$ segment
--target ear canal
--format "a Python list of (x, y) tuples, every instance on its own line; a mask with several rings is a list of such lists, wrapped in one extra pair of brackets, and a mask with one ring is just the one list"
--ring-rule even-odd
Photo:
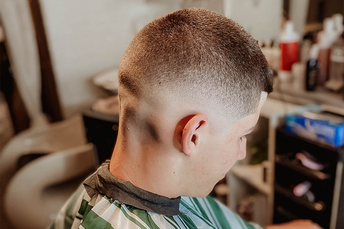
[(193, 135), (191, 141), (195, 144), (196, 143), (196, 139), (197, 139), (196, 135)]

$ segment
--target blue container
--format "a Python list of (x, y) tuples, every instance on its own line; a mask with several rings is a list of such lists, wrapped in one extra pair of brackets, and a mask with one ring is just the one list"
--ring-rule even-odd
[(323, 143), (328, 144), (336, 148), (338, 148), (344, 144), (344, 122), (333, 122), (330, 120), (323, 120), (306, 117), (302, 115), (287, 115), (285, 119), (286, 123), (286, 128), (285, 126), (286, 131), (311, 140), (317, 141)]

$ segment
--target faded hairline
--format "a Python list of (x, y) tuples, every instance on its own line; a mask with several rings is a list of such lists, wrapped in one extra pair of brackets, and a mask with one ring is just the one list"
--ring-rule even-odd
[[(143, 94), (152, 93), (163, 93), (167, 90), (173, 91), (176, 96), (184, 96), (186, 100), (190, 96), (196, 96), (202, 101), (207, 101), (211, 104), (223, 108), (224, 112), (230, 114), (232, 118), (239, 119), (255, 112), (258, 106), (262, 90), (268, 93), (272, 92), (272, 75), (269, 66), (256, 41), (241, 28), (237, 23), (218, 14), (202, 9), (186, 9), (177, 11), (155, 20), (147, 25), (137, 34), (128, 47), (121, 61), (119, 69), (119, 77), (120, 85), (127, 93), (138, 98)], [(120, 89), (118, 94), (123, 97)]]

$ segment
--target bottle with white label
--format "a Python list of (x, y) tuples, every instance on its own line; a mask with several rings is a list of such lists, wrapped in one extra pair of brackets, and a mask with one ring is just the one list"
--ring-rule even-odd
[(341, 38), (334, 44), (331, 50), (330, 63), (330, 77), (328, 82), (326, 82), (325, 87), (330, 90), (338, 92), (339, 91), (343, 88), (344, 84), (343, 76), (344, 72), (344, 33), (343, 33)]

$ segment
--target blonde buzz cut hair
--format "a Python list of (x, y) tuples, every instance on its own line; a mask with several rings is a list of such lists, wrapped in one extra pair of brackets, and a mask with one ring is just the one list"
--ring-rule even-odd
[[(119, 67), (119, 86), (131, 95), (138, 97), (147, 92), (147, 88), (160, 91), (168, 90), (173, 91), (180, 96), (185, 96), (194, 93), (203, 101), (207, 101), (218, 104), (235, 118), (241, 118), (255, 112), (259, 103), (261, 92), (264, 91), (268, 93), (272, 92), (272, 75), (268, 64), (256, 41), (237, 23), (219, 14), (202, 9), (191, 8), (179, 10), (159, 18), (146, 25), (132, 40), (124, 54)], [(122, 96), (119, 90), (120, 99)]]

